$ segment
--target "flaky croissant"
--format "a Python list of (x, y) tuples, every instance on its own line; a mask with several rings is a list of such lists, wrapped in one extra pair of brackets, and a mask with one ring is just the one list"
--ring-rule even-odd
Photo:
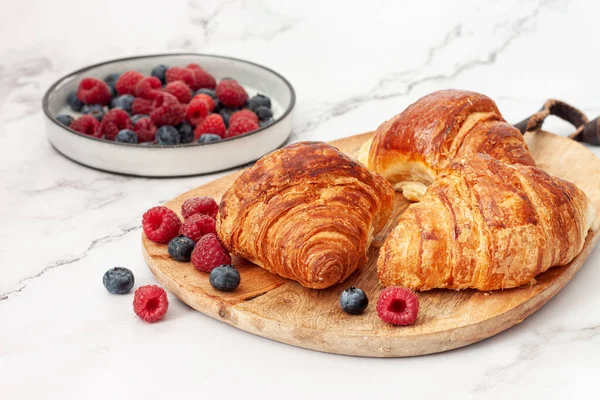
[(596, 211), (586, 195), (572, 183), (553, 177), (537, 167), (504, 164), (486, 155), (477, 155), (465, 160), (455, 162), (439, 174), (419, 203), (412, 204), (402, 215), (396, 227), (386, 240), (378, 258), (379, 280), (383, 286), (401, 285), (417, 290), (428, 290), (433, 288), (490, 290), (511, 288), (528, 283), (537, 275), (551, 267), (567, 264), (580, 252)]
[(367, 261), (367, 250), (375, 233), (384, 226), (392, 211), (394, 190), (386, 180), (339, 152), (336, 148), (322, 142), (301, 142), (268, 154), (243, 173), (223, 195), (217, 220), (217, 231), (222, 244), (232, 253), (241, 256), (270, 271), (294, 280), (309, 288), (325, 288), (341, 282)]
[(439, 171), (456, 159), (479, 153), (487, 154), (499, 160), (511, 164), (535, 165), (520, 132), (504, 120), (495, 103), (484, 95), (472, 92), (455, 90), (443, 90), (429, 94), (411, 105), (405, 110), (380, 126), (372, 139), (364, 143), (360, 151), (359, 160), (371, 170), (380, 174), (396, 188), (401, 190), (406, 198), (413, 201), (418, 201)]

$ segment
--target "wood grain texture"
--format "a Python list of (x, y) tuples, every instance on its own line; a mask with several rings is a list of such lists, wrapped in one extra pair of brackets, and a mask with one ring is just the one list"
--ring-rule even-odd
[[(567, 266), (554, 268), (538, 276), (536, 285), (492, 292), (435, 290), (419, 294), (420, 304), (419, 317), (413, 326), (395, 327), (382, 322), (377, 316), (375, 304), (381, 288), (377, 279), (376, 263), (379, 245), (409, 203), (398, 193), (395, 200), (395, 211), (387, 226), (378, 236), (369, 250), (369, 262), (343, 283), (325, 290), (312, 290), (268, 272), (241, 259), (233, 259), (243, 278), (240, 287), (233, 293), (218, 292), (210, 286), (207, 274), (199, 272), (189, 263), (180, 263), (169, 258), (166, 245), (156, 244), (142, 237), (143, 253), (149, 267), (159, 281), (173, 294), (190, 306), (212, 317), (249, 332), (271, 339), (297, 346), (320, 351), (358, 356), (391, 357), (413, 356), (440, 352), (468, 345), (495, 335), (519, 323), (542, 306), (564, 287), (581, 267), (598, 240), (599, 235), (600, 215), (597, 215), (582, 252)], [(526, 140), (539, 167), (577, 184), (600, 211), (600, 160), (578, 142), (544, 132), (526, 135)], [(181, 195), (165, 204), (180, 215), (180, 206), (185, 199), (197, 196), (211, 196), (218, 200), (224, 192), (241, 172), (238, 171)], [(361, 287), (368, 295), (371, 303), (363, 315), (353, 316), (344, 313), (338, 305), (339, 294), (350, 285)], [(335, 141), (331, 143), (347, 154), (355, 157), (361, 145), (373, 133), (367, 133)]]

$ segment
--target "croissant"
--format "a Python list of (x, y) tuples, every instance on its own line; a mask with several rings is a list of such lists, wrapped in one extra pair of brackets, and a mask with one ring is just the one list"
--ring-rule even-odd
[(386, 180), (346, 156), (330, 145), (319, 142), (300, 142), (268, 154), (243, 173), (223, 195), (217, 220), (217, 232), (222, 243), (231, 253), (241, 256), (266, 269), (283, 277), (295, 280), (308, 288), (325, 288), (341, 282), (367, 261), (367, 252), (374, 234), (384, 226), (392, 212), (394, 190)]
[(422, 291), (435, 288), (492, 290), (511, 288), (531, 282), (534, 277), (551, 267), (568, 264), (581, 250), (596, 211), (586, 195), (572, 183), (553, 177), (537, 167), (505, 164), (485, 155), (477, 155), (468, 159), (455, 162), (439, 174), (419, 203), (412, 204), (401, 216), (397, 225), (385, 241), (378, 258), (378, 273), (381, 284), (385, 286), (399, 285)]
[(435, 178), (438, 172), (450, 164), (453, 160), (479, 153), (487, 154), (499, 160), (511, 164), (536, 165), (519, 130), (507, 123), (492, 100), (484, 95), (472, 92), (455, 90), (442, 90), (430, 94), (422, 98), (402, 112), (380, 126), (372, 139), (364, 143), (360, 151), (359, 160), (371, 170), (380, 174), (385, 178), (409, 200), (418, 201), (423, 195), (427, 187)]

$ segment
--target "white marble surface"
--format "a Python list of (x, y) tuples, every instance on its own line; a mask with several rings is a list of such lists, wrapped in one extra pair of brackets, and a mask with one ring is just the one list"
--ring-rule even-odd
[[(569, 101), (594, 117), (600, 114), (597, 54), (600, 43), (597, 26), (598, 2), (579, 0), (482, 2), (477, 0), (428, 2), (380, 1), (356, 2), (296, 1), (104, 1), (100, 2), (24, 0), (3, 3), (0, 15), (0, 244), (0, 399), (83, 398), (227, 398), (236, 396), (270, 398), (418, 398), (596, 398), (600, 350), (600, 249), (596, 249), (573, 281), (542, 310), (509, 331), (476, 345), (443, 354), (407, 359), (367, 359), (330, 355), (294, 348), (247, 334), (197, 313), (171, 296), (171, 307), (163, 323), (145, 324), (132, 313), (131, 296), (110, 296), (100, 284), (103, 271), (118, 264), (134, 270), (137, 284), (155, 283), (140, 253), (140, 215), (147, 209), (218, 176), (157, 180), (118, 176), (87, 169), (60, 157), (47, 142), (40, 105), (43, 92), (56, 79), (70, 71), (97, 61), (136, 54), (193, 51), (230, 55), (266, 64), (292, 80), (298, 96), (292, 139), (329, 140), (372, 129), (422, 95), (440, 88), (464, 88), (480, 91), (494, 98), (509, 121), (516, 122), (538, 109), (546, 98), (555, 97)], [(567, 124), (552, 121), (545, 128), (563, 134), (571, 133)]]

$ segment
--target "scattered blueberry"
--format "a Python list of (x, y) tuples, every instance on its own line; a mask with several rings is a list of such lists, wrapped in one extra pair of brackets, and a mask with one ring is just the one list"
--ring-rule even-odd
[(133, 124), (137, 123), (140, 119), (146, 118), (150, 118), (150, 116), (145, 114), (137, 114), (133, 116), (132, 117), (131, 119)]
[(181, 141), (181, 135), (175, 127), (167, 125), (168, 126), (163, 126), (158, 129), (156, 133), (156, 137), (158, 144), (163, 145), (178, 145)]
[(132, 104), (134, 100), (134, 96), (129, 94), (126, 94), (113, 98), (110, 104), (110, 108), (117, 108), (122, 109), (127, 112), (130, 112)]
[(201, 135), (198, 141), (198, 143), (206, 143), (215, 142), (221, 140), (221, 138), (219, 135), (208, 133), (206, 133)]
[(71, 109), (76, 112), (80, 112), (84, 104), (77, 98), (76, 93), (77, 92), (73, 91), (68, 94), (67, 98), (67, 102)]
[(222, 109), (221, 109), (219, 113), (220, 113), (227, 128), (229, 125), (229, 121), (232, 114), (237, 111), (237, 110), (226, 108)]
[(103, 283), (105, 287), (110, 293), (117, 294), (124, 294), (129, 292), (134, 285), (134, 276), (131, 270), (126, 268), (118, 267), (107, 270), (103, 277)]
[(129, 129), (124, 129), (119, 131), (115, 139), (115, 142), (124, 143), (132, 143), (137, 144), (138, 142), (138, 138), (135, 132)]
[(256, 113), (256, 109), (260, 107), (265, 107), (270, 109), (271, 107), (271, 102), (269, 98), (268, 97), (261, 94), (257, 94), (257, 95), (251, 98), (248, 102), (248, 108)]
[(74, 119), (74, 118), (69, 115), (65, 114), (61, 114), (56, 117), (56, 118), (60, 123), (68, 127)]
[(272, 118), (262, 121), (263, 120), (259, 121), (259, 125), (261, 128), (269, 125), (273, 123), (275, 121)]
[(260, 107), (259, 107), (254, 111), (257, 115), (258, 116), (260, 121), (265, 121), (270, 119), (273, 117), (273, 113), (269, 108), (262, 106)]
[(104, 115), (104, 110), (102, 106), (97, 104), (95, 105), (84, 105), (82, 109), (81, 108), (81, 113), (90, 115), (97, 119), (99, 121), (101, 121)]
[(151, 74), (151, 76), (153, 76), (159, 79), (163, 85), (167, 82), (166, 81), (165, 75), (168, 68), (166, 65), (160, 64), (152, 69)]
[(239, 286), (241, 278), (239, 272), (231, 265), (222, 265), (215, 268), (210, 272), (209, 279), (210, 284), (216, 289), (220, 291), (229, 292), (235, 290)]
[(213, 100), (217, 100), (217, 98), (216, 94), (214, 90), (205, 88), (201, 88), (194, 93), (194, 97), (195, 96), (199, 94), (206, 94), (210, 96)]
[(119, 73), (111, 73), (104, 78), (104, 82), (110, 87), (108, 88), (112, 88), (115, 93), (116, 91), (115, 86), (118, 79), (119, 79), (120, 75)]
[(182, 144), (194, 142), (194, 130), (193, 126), (189, 124), (190, 123), (183, 121), (177, 128), (180, 134)]
[(196, 243), (191, 239), (185, 236), (181, 235), (174, 238), (169, 242), (168, 247), (168, 252), (171, 257), (175, 260), (179, 261), (186, 262), (190, 261), (192, 252)]
[(368, 298), (362, 289), (354, 287), (350, 287), (343, 291), (340, 297), (340, 305), (345, 312), (350, 314), (357, 315), (362, 313), (367, 307), (369, 302)]

